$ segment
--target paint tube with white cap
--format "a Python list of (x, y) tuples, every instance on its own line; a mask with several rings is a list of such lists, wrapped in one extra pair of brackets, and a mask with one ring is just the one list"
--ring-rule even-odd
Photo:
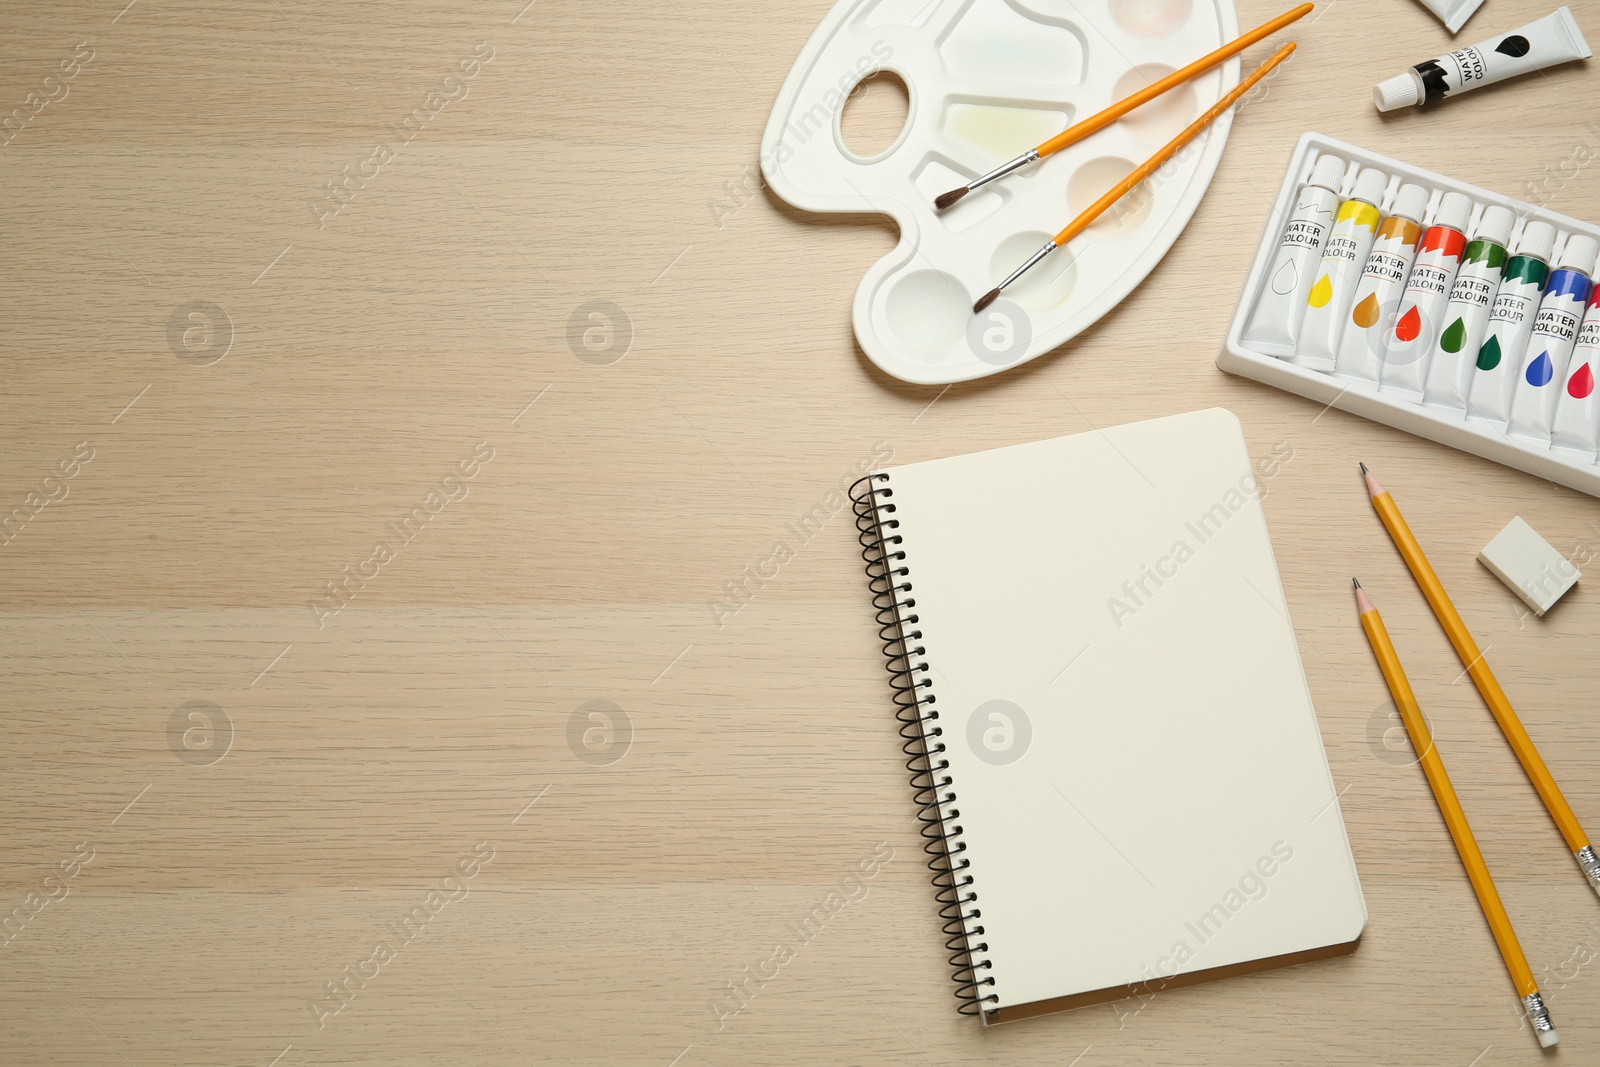
[(1600, 243), (1585, 234), (1570, 235), (1549, 279), (1536, 316), (1512, 402), (1508, 428), (1510, 434), (1548, 443), (1557, 399), (1567, 377), (1567, 368), (1574, 348), (1577, 332), (1593, 287), (1591, 278), (1600, 250)]
[(1503, 273), (1501, 283), (1491, 307), (1483, 343), (1478, 349), (1468, 397), (1467, 416), (1505, 426), (1520, 364), (1549, 271), (1548, 261), (1553, 249), (1557, 231), (1547, 223), (1532, 220), (1526, 224)]
[(1491, 307), (1509, 255), (1506, 246), (1516, 219), (1512, 211), (1496, 204), (1485, 209), (1468, 244), (1428, 360), (1422, 403), (1460, 411), (1464, 408), (1477, 350), (1483, 339)]
[(1421, 401), (1427, 364), (1425, 357), (1430, 353), (1466, 244), (1465, 230), (1472, 211), (1472, 199), (1460, 193), (1450, 191), (1443, 196), (1433, 222), (1423, 234), (1406, 288), (1400, 299), (1393, 328), (1388, 332), (1380, 389), (1401, 395), (1413, 402)]
[(1372, 94), (1377, 110), (1385, 112), (1412, 105), (1430, 106), (1446, 98), (1536, 70), (1589, 57), (1593, 54), (1566, 5), (1549, 15), (1513, 31), (1417, 65), (1376, 85)]
[(1414, 184), (1405, 184), (1400, 187), (1389, 215), (1380, 225), (1353, 299), (1352, 306), (1339, 343), (1335, 369), (1337, 374), (1376, 383), (1380, 372), (1389, 324), (1393, 322), (1393, 311), (1409, 277), (1429, 197), (1428, 189)]
[(1337, 346), (1353, 302), (1354, 294), (1369, 254), (1382, 215), (1378, 208), (1388, 181), (1386, 173), (1365, 166), (1358, 174), (1352, 196), (1341, 205), (1324, 247), (1321, 263), (1307, 298), (1307, 308), (1291, 363), (1327, 373), (1334, 369)]
[(1315, 163), (1309, 183), (1294, 196), (1295, 208), (1288, 221), (1251, 318), (1240, 336), (1244, 343), (1262, 353), (1282, 358), (1291, 355), (1307, 308), (1307, 296), (1313, 281), (1313, 268), (1322, 255), (1323, 244), (1331, 224), (1346, 166), (1343, 160), (1325, 153)]
[(1451, 34), (1456, 34), (1484, 0), (1419, 0), (1419, 2), (1443, 22)]
[(1563, 393), (1559, 398), (1552, 427), (1551, 445), (1594, 455), (1600, 447), (1600, 374), (1600, 284), (1593, 288), (1585, 316), (1579, 330), (1569, 366), (1569, 372)]

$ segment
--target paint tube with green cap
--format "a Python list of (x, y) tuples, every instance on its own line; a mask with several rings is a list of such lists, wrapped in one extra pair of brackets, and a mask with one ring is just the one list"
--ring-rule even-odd
[(1428, 359), (1422, 403), (1458, 411), (1464, 410), (1477, 350), (1483, 340), (1491, 308), (1509, 255), (1506, 246), (1516, 219), (1511, 210), (1497, 205), (1486, 208), (1466, 249)]
[(1378, 208), (1389, 179), (1385, 173), (1365, 166), (1358, 174), (1352, 194), (1338, 209), (1333, 228), (1326, 241), (1320, 266), (1307, 298), (1307, 308), (1291, 363), (1327, 373), (1334, 369), (1338, 343), (1354, 300), (1354, 294), (1370, 251), (1382, 215)]

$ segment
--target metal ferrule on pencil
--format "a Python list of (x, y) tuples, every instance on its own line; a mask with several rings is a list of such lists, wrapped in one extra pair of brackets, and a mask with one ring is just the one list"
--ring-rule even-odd
[(1033, 266), (1059, 247), (1051, 240), (1031, 256), (1021, 265), (995, 287), (1000, 290), (1004, 289)]
[(967, 190), (974, 190), (1013, 172), (1038, 160), (1040, 156), (1037, 148), (1033, 148), (1012, 160), (977, 178), (968, 183)]
[(1587, 845), (1573, 853), (1591, 887), (1600, 895), (1600, 858), (1592, 846)]
[(1540, 993), (1534, 992), (1522, 998), (1522, 1004), (1537, 1036), (1541, 1032), (1548, 1033), (1555, 1029), (1550, 1019), (1548, 1010), (1544, 1004)]

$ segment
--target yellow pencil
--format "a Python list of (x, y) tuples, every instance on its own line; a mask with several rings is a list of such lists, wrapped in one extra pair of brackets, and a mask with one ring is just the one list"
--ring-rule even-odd
[(1390, 494), (1380, 485), (1364, 464), (1359, 464), (1374, 507), (1439, 622), (1567, 844), (1592, 888), (1600, 895), (1600, 861), (1587, 836), (1461, 618)]
[(1523, 1008), (1542, 1047), (1550, 1048), (1560, 1041), (1535, 980), (1452, 785), (1383, 622), (1357, 580), (1353, 582), (1360, 620), (1430, 787), (1504, 961)]

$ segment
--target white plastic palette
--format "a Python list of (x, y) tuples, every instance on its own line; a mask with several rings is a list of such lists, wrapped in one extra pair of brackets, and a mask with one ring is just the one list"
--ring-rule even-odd
[(1505, 433), (1505, 426), (1467, 417), (1466, 411), (1409, 402), (1368, 382), (1310, 370), (1250, 349), (1241, 340), (1241, 332), (1253, 311), (1290, 209), (1291, 198), (1309, 177), (1317, 156), (1329, 152), (1348, 163), (1342, 194), (1349, 195), (1358, 165), (1375, 167), (1391, 176), (1381, 209), (1388, 209), (1402, 181), (1422, 185), (1430, 190), (1431, 198), (1424, 225), (1430, 223), (1445, 191), (1462, 192), (1474, 201), (1472, 220), (1467, 229), (1470, 234), (1486, 206), (1502, 205), (1518, 216), (1511, 247), (1529, 221), (1537, 219), (1553, 225), (1558, 233), (1553, 263), (1570, 235), (1578, 232), (1600, 239), (1600, 228), (1316, 133), (1306, 133), (1299, 141), (1265, 227), (1217, 364), (1220, 368), (1514, 468), (1594, 496), (1600, 496), (1600, 469), (1594, 457), (1549, 447)]
[[(901, 229), (897, 247), (869, 268), (855, 293), (852, 323), (861, 348), (884, 371), (906, 381), (935, 385), (987, 376), (1052, 350), (1094, 323), (1139, 284), (1175, 241), (1210, 183), (1232, 121), (1229, 113), (1073, 242), (1007, 290), (1005, 298), (1026, 314), (1019, 330), (1030, 339), (998, 359), (968, 339), (972, 302), (1238, 82), (1237, 56), (1060, 153), (968, 196), (946, 212), (936, 212), (931, 201), (1238, 35), (1230, 0), (839, 0), (805, 45), (778, 95), (761, 144), (762, 170), (771, 189), (805, 211), (887, 213)], [(839, 128), (845, 98), (860, 81), (882, 70), (897, 73), (909, 88), (909, 116), (896, 141), (876, 156), (864, 158), (849, 150)]]

